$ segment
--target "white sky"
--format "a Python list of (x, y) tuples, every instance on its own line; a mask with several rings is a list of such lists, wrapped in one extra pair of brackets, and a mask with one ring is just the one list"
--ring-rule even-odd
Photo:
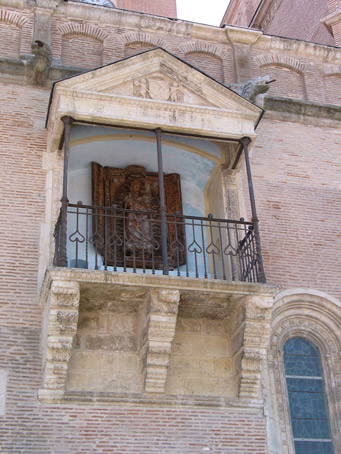
[(195, 22), (212, 25), (219, 26), (227, 7), (229, 3), (229, 0), (177, 0), (177, 15), (179, 19), (182, 19)]

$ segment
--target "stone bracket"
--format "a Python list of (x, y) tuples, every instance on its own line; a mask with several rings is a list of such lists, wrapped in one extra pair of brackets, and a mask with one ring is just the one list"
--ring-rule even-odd
[(263, 361), (266, 355), (266, 351), (269, 342), (270, 330), (271, 313), (273, 301), (273, 297), (257, 297), (252, 295), (244, 297), (244, 302), (240, 306), (233, 322), (235, 329), (234, 339), (232, 343), (233, 351), (237, 372), (239, 379), (239, 397), (255, 399), (259, 398), (261, 376)]
[(151, 292), (148, 334), (147, 335), (147, 349), (144, 367), (145, 379), (145, 391), (152, 393), (164, 393), (171, 350), (171, 345), (174, 338), (180, 297), (180, 292), (177, 290), (160, 290)]
[(68, 363), (71, 353), (74, 336), (77, 330), (79, 307), (79, 297), (80, 295), (78, 282), (72, 281), (53, 281), (50, 289), (48, 301), (45, 307), (43, 333), (44, 366), (43, 389), (39, 391), (39, 398), (61, 397), (64, 393), (67, 375)]

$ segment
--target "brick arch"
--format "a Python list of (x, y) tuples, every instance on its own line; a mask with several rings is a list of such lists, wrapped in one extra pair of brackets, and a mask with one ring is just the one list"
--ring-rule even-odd
[(223, 60), (227, 58), (228, 54), (223, 50), (216, 46), (211, 44), (201, 43), (194, 43), (190, 43), (179, 46), (179, 55), (189, 63), (211, 76), (220, 82), (224, 82), (224, 73)]
[(21, 41), (22, 28), (28, 21), (28, 19), (12, 11), (0, 10), (0, 42), (2, 43), (1, 47), (0, 56), (8, 58), (19, 58), (20, 53)]
[(296, 72), (300, 74), (304, 73), (306, 65), (298, 60), (291, 57), (272, 54), (257, 56), (255, 59), (256, 65), (257, 63), (259, 67), (263, 67), (268, 65), (272, 65), (281, 66)]
[(16, 13), (12, 11), (8, 11), (6, 10), (0, 9), (0, 22), (3, 23), (10, 25), (17, 26), (15, 27), (21, 28), (28, 22), (27, 18)]
[(271, 79), (277, 80), (271, 85), (269, 94), (271, 95), (301, 100), (306, 100), (306, 94), (305, 83), (303, 73), (297, 66), (293, 66), (288, 63), (278, 62), (265, 63), (258, 69), (257, 73), (262, 76), (269, 75)]
[(124, 46), (124, 52), (125, 56), (130, 56), (145, 50), (151, 49), (156, 47), (160, 47), (164, 48), (166, 47), (165, 42), (161, 39), (145, 33), (128, 33), (120, 37)]
[(97, 40), (103, 43), (105, 39), (109, 36), (102, 30), (95, 26), (89, 24), (73, 23), (69, 23), (67, 24), (63, 24), (58, 27), (59, 32), (63, 38), (70, 35), (83, 35)]
[(212, 44), (200, 43), (187, 43), (189, 44), (184, 44), (179, 46), (179, 50), (178, 55), (184, 57), (186, 54), (191, 53), (198, 52), (212, 55), (213, 56), (218, 57), (223, 60), (228, 57), (228, 53), (224, 50)]

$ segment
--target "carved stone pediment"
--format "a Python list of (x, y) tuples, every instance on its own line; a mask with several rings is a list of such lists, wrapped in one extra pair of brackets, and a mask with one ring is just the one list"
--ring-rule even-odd
[(124, 83), (105, 91), (105, 93), (109, 93), (116, 95), (143, 98), (158, 101), (196, 105), (214, 107), (214, 105), (204, 98), (200, 96), (180, 83), (168, 77), (166, 77), (160, 72), (145, 77), (137, 78), (131, 81)]
[(102, 67), (58, 82), (54, 85), (48, 117), (49, 147), (55, 147), (60, 141), (63, 125), (60, 119), (65, 115), (71, 116), (76, 120), (105, 124), (110, 124), (154, 129), (159, 126), (165, 130), (191, 134), (227, 138), (255, 137), (255, 127), (262, 113), (262, 109), (242, 97), (222, 84), (169, 53), (160, 48), (156, 48)]

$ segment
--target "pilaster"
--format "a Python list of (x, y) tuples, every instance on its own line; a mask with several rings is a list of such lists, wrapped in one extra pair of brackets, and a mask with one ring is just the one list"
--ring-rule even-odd
[(248, 29), (240, 29), (235, 27), (227, 26), (225, 28), (228, 40), (230, 41), (233, 47), (234, 59), (235, 83), (243, 83), (252, 78), (251, 49), (251, 46), (264, 34), (260, 31)]

